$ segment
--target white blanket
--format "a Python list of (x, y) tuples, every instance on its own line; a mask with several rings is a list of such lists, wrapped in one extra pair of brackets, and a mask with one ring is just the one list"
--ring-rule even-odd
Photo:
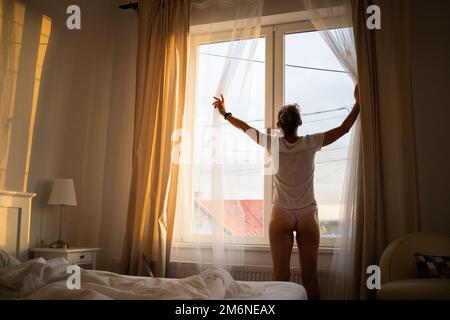
[(228, 272), (219, 268), (210, 269), (191, 277), (183, 279), (160, 279), (126, 276), (104, 271), (91, 271), (81, 269), (81, 289), (68, 290), (67, 285), (67, 280), (70, 275), (66, 271), (70, 264), (63, 258), (46, 261), (40, 258), (29, 261), (18, 266), (0, 269), (0, 286), (20, 292), (20, 297), (27, 299), (143, 299), (151, 300), (200, 299), (225, 299), (261, 295), (265, 290), (261, 287), (251, 287), (246, 284), (240, 284), (235, 281)]

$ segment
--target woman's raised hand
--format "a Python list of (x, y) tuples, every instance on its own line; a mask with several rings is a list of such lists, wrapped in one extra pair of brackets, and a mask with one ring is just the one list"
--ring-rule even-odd
[(226, 111), (225, 106), (225, 101), (223, 96), (221, 93), (221, 98), (214, 97), (215, 101), (213, 103), (215, 109), (217, 109), (222, 116), (225, 115)]

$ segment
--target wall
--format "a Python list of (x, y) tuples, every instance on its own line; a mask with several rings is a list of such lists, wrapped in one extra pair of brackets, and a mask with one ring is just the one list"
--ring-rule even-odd
[[(246, 3), (240, 7), (238, 12), (236, 8), (232, 6), (228, 8), (220, 5), (215, 5), (213, 3), (212, 7), (206, 6), (207, 10), (203, 10), (205, 6), (194, 6), (191, 12), (191, 25), (195, 26), (226, 21), (232, 21), (236, 19), (241, 19), (245, 17), (252, 16), (252, 14), (256, 14), (256, 7), (254, 3), (249, 3), (247, 7)], [(262, 16), (270, 16), (296, 12), (304, 10), (303, 4), (301, 0), (264, 0), (263, 3)], [(193, 1), (196, 3), (203, 1)], [(291, 21), (283, 21), (286, 22), (293, 22)]]
[[(109, 0), (81, 0), (75, 1), (57, 0), (26, 0), (27, 5), (52, 18), (53, 22), (52, 34), (42, 80), (31, 159), (29, 187), (28, 191), (38, 194), (33, 204), (31, 234), (31, 246), (39, 245), (40, 240), (49, 243), (57, 239), (59, 218), (58, 209), (46, 205), (51, 185), (51, 180), (58, 177), (74, 179), (78, 203), (78, 207), (66, 207), (63, 238), (74, 246), (101, 246), (104, 250), (100, 257), (100, 267), (111, 268), (114, 261), (120, 258), (126, 214), (131, 166), (131, 154), (133, 119), (137, 25), (137, 15), (132, 11), (125, 12), (116, 8), (121, 1)], [(82, 14), (82, 30), (70, 32), (66, 27), (66, 7), (71, 4), (79, 4)]]
[(450, 235), (450, 170), (449, 166), (450, 162), (450, 67), (450, 2), (445, 0), (424, 1), (420, 0), (413, 0), (412, 4), (413, 70), (413, 83), (414, 105), (418, 163), (419, 187), (422, 224), (423, 231), (437, 232)]

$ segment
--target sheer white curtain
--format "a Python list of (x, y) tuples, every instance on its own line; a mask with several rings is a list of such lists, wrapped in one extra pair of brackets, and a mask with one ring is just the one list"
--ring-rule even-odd
[[(357, 226), (357, 214), (360, 203), (358, 189), (361, 185), (360, 139), (361, 135), (360, 121), (358, 120), (353, 130), (349, 152), (349, 160), (344, 181), (343, 206), (339, 218), (338, 236), (336, 240), (336, 249), (332, 261), (332, 275), (329, 285), (330, 298), (341, 299), (353, 298), (355, 286), (359, 286), (359, 279), (355, 279), (355, 258), (357, 242), (355, 230)], [(348, 70), (353, 81), (357, 83), (357, 64), (356, 51), (352, 23), (352, 13), (351, 0), (302, 0), (312, 23), (322, 36), (344, 68)]]
[(264, 127), (264, 99), (265, 51), (264, 40), (261, 36), (261, 19), (264, 0), (193, 0), (191, 6), (191, 43), (186, 115), (184, 121), (181, 151), (181, 165), (173, 246), (171, 260), (191, 261), (196, 265), (198, 270), (214, 265), (229, 269), (236, 264), (243, 264), (245, 260), (245, 244), (249, 237), (259, 237), (263, 235), (263, 227), (255, 231), (249, 227), (247, 203), (259, 208), (260, 218), (264, 214), (260, 205), (264, 190), (263, 151), (246, 136), (226, 122), (212, 106), (213, 96), (219, 97), (222, 93), (226, 100), (227, 111), (246, 121), (253, 121), (252, 125), (261, 129)]

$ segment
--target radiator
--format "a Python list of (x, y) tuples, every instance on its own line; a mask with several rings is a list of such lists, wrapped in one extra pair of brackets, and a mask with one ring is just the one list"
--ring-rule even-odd
[[(251, 266), (247, 265), (243, 266), (238, 266), (235, 265), (227, 267), (227, 269), (235, 280), (242, 281), (272, 281), (272, 268), (269, 266)], [(185, 278), (197, 274), (203, 270), (212, 266), (205, 265), (200, 269), (197, 264), (181, 262), (172, 262), (169, 273), (169, 277), (176, 278)], [(323, 270), (318, 270), (318, 280), (322, 298), (325, 299), (328, 297), (328, 293), (329, 271)], [(291, 282), (302, 284), (300, 270), (292, 268), (291, 271)]]

